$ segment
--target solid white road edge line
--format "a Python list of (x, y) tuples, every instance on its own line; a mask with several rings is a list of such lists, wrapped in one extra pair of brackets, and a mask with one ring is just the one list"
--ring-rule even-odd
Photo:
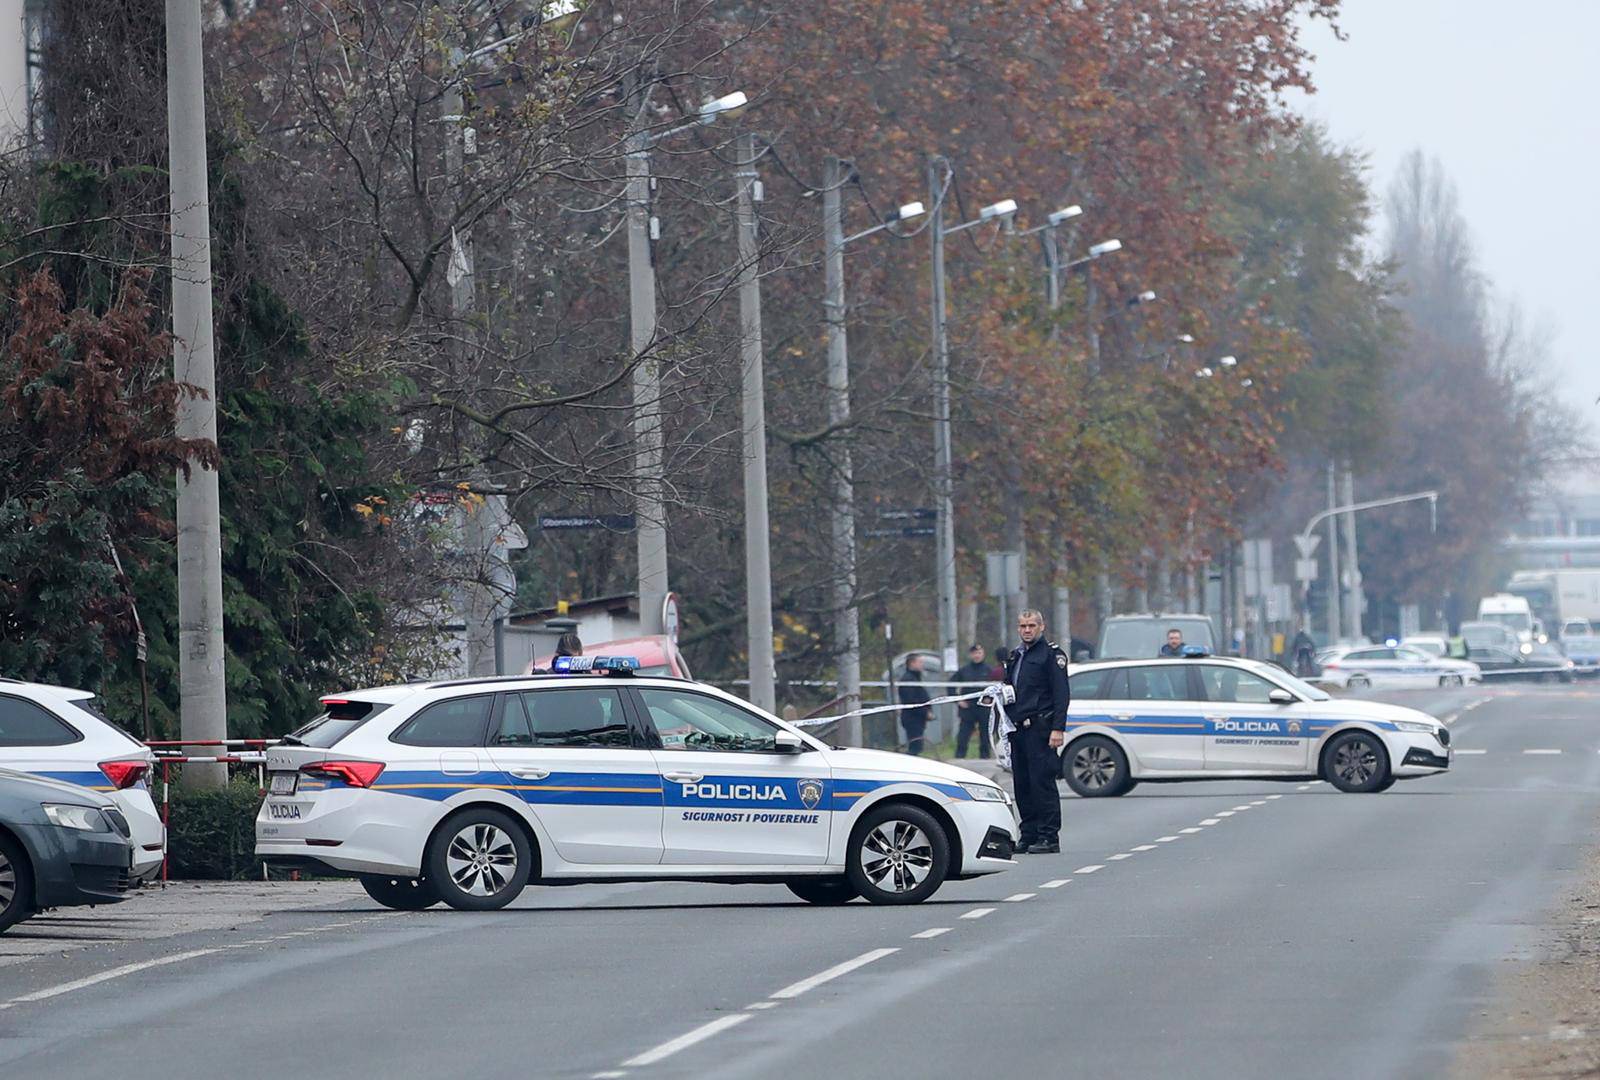
[(912, 935), (913, 939), (929, 939), (937, 937), (950, 932), (952, 928), (946, 927), (935, 927), (917, 933)]
[(997, 910), (992, 907), (982, 907), (973, 909), (960, 916), (961, 919), (980, 919)]
[(743, 1012), (725, 1016), (709, 1022), (622, 1063), (623, 1068), (633, 1068), (651, 1065), (717, 1034), (750, 1019), (752, 1014)]
[(898, 948), (889, 947), (871, 950), (852, 959), (836, 965), (817, 974), (794, 983), (770, 995), (770, 999), (779, 1000), (792, 999), (830, 981), (897, 952)]

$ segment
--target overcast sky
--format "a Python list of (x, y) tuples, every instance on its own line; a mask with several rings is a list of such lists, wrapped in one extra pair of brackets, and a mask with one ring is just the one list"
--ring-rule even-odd
[(1306, 32), (1318, 93), (1303, 100), (1303, 111), (1326, 123), (1334, 139), (1369, 152), (1375, 189), (1385, 193), (1403, 155), (1415, 146), (1438, 158), (1459, 189), (1460, 204), (1474, 234), (1480, 265), (1500, 295), (1520, 300), (1528, 317), (1552, 329), (1552, 364), (1566, 396), (1599, 428), (1600, 366), (1600, 129), (1600, 65), (1594, 62), (1595, 41), (1600, 41), (1600, 0), (1344, 0), (1340, 24), (1348, 39), (1340, 42), (1319, 22)]

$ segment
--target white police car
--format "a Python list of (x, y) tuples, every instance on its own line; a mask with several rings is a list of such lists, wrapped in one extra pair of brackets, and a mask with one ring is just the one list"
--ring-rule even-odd
[(99, 711), (94, 693), (56, 686), (0, 679), (0, 767), (41, 775), (104, 793), (121, 809), (128, 822), (135, 849), (131, 876), (136, 882), (154, 878), (162, 863), (165, 832), (146, 784), (154, 759), (150, 750), (114, 725)]
[(1478, 664), (1441, 655), (1432, 655), (1420, 648), (1401, 644), (1395, 645), (1341, 647), (1331, 651), (1321, 659), (1321, 672), (1316, 681), (1324, 684), (1350, 688), (1417, 688), (1458, 686), (1482, 682), (1482, 671)]
[(415, 910), (443, 900), (453, 907), (482, 910), (503, 907), (529, 883), (655, 879), (781, 883), (812, 904), (839, 904), (860, 896), (878, 904), (926, 900), (945, 880), (1008, 870), (1018, 833), (1010, 798), (1001, 788), (972, 772), (920, 758), (872, 750), (833, 748), (726, 693), (688, 680), (635, 674), (633, 658), (575, 657), (558, 660), (564, 673), (384, 687), (324, 698), (327, 712), (268, 751), (269, 791), (257, 819), (257, 854), (267, 862), (357, 875), (371, 897), (390, 907)]
[(1448, 729), (1425, 712), (1373, 701), (1337, 700), (1273, 665), (1250, 660), (1209, 656), (1197, 649), (1180, 659), (1113, 662), (1073, 666), (1069, 678), (1071, 694), (1062, 776), (1078, 795), (1089, 797), (1122, 795), (1138, 782), (1252, 778), (1302, 779), (1321, 777), (1346, 793), (1384, 791), (1400, 779), (1430, 775), (1449, 769), (1452, 759)]

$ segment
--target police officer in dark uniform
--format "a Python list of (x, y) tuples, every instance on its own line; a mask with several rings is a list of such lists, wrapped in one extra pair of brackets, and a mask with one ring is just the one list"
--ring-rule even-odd
[(1017, 625), (1022, 644), (1011, 652), (1006, 661), (1006, 682), (1015, 689), (1015, 702), (1007, 707), (1007, 714), (1017, 729), (1010, 734), (1014, 788), (1021, 820), (1018, 853), (1058, 853), (1061, 812), (1056, 782), (1060, 768), (1059, 749), (1063, 746), (1069, 699), (1066, 655), (1056, 644), (1045, 639), (1043, 615), (1032, 609), (1020, 613)]

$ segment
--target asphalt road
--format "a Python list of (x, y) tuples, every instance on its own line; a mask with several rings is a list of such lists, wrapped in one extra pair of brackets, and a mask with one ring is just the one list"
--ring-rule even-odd
[(34, 1077), (221, 1075), (233, 1077), (728, 1077), (1053, 1075), (1058, 1076), (1376, 1077), (1445, 1075), (1487, 1001), (1496, 969), (1530, 949), (1543, 914), (1594, 844), (1600, 812), (1600, 687), (1580, 685), (1388, 695), (1453, 720), (1456, 769), (1376, 796), (1343, 796), (1323, 784), (1242, 783), (1145, 785), (1120, 800), (1066, 800), (1062, 855), (1027, 857), (1010, 873), (945, 887), (931, 903), (911, 908), (809, 908), (778, 887), (657, 884), (534, 889), (499, 914), (393, 913), (326, 891), (258, 922), (99, 945), (0, 966), (0, 1074)]

